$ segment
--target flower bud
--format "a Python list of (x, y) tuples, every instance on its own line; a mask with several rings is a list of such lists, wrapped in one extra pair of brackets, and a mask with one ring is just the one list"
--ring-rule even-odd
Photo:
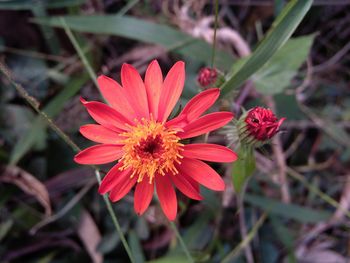
[(203, 67), (199, 72), (197, 78), (197, 80), (199, 84), (202, 88), (207, 88), (211, 85), (215, 84), (216, 80), (217, 80), (218, 74), (217, 70), (215, 68)]
[(285, 118), (278, 119), (270, 109), (266, 109), (262, 107), (256, 107), (244, 113), (237, 122), (239, 139), (242, 144), (246, 144), (251, 145), (257, 147), (261, 146), (269, 141), (278, 131)]

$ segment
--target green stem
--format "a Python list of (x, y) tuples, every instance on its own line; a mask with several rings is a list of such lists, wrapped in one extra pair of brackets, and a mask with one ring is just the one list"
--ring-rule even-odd
[(88, 60), (78, 42), (74, 36), (72, 32), (68, 26), (64, 18), (65, 17), (60, 17), (60, 20), (63, 27), (67, 35), (77, 52), (93, 82), (98, 88), (97, 77)]
[(133, 7), (140, 1), (138, 0), (132, 0), (130, 1), (122, 8), (118, 11), (117, 15), (123, 16), (124, 15)]
[(217, 31), (218, 17), (218, 0), (214, 0), (215, 17), (214, 28), (213, 42), (212, 55), (211, 64), (211, 68), (214, 68), (215, 57), (216, 49), (216, 35)]
[[(288, 175), (302, 183), (308, 190), (316, 194), (317, 195), (323, 200), (332, 206), (338, 209), (342, 209), (341, 205), (334, 199), (325, 193), (323, 192), (318, 188), (314, 186), (307, 181), (304, 176), (303, 176), (293, 169), (287, 166), (286, 170)], [(348, 210), (344, 210), (344, 214), (349, 218), (350, 218), (350, 213)]]
[[(127, 253), (131, 262), (134, 263), (136, 262), (134, 258), (130, 248), (126, 240), (124, 233), (123, 233), (118, 220), (115, 214), (110, 201), (109, 200), (107, 194), (103, 195), (103, 197), (104, 200), (108, 211), (112, 219), (114, 225), (118, 234)], [(99, 171), (95, 169), (95, 173), (98, 183), (101, 184), (101, 176)]]
[(174, 222), (170, 221), (170, 225), (175, 233), (178, 239), (181, 246), (187, 257), (189, 262), (194, 263), (194, 260), (191, 255), (187, 247), (178, 230), (177, 227)]
[(265, 212), (259, 219), (248, 234), (245, 239), (243, 239), (227, 256), (220, 262), (222, 263), (226, 263), (230, 262), (235, 258), (237, 257), (241, 250), (245, 248), (253, 239), (257, 233), (257, 232), (259, 229), (263, 224), (266, 219), (267, 216)]
[(12, 74), (8, 68), (3, 64), (0, 61), (0, 71), (2, 72), (15, 88), (20, 95), (29, 103), (32, 107), (48, 124), (73, 150), (77, 152), (81, 149), (54, 123), (46, 113), (40, 110), (40, 102), (35, 99), (34, 97), (30, 96), (24, 88), (13, 80)]

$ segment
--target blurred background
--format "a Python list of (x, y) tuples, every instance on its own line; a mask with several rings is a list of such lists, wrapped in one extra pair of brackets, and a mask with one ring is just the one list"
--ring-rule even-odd
[[(350, 173), (349, 169), (350, 141), (350, 88), (350, 0), (315, 0), (311, 8), (295, 31), (292, 38), (260, 69), (247, 82), (229, 93), (216, 104), (217, 109), (232, 110), (238, 117), (241, 107), (248, 108), (258, 105), (270, 107), (278, 117), (287, 117), (281, 131), (270, 144), (256, 150), (256, 169), (247, 184), (243, 201), (239, 202), (232, 185), (232, 165), (213, 165), (225, 180), (228, 186), (224, 193), (217, 193), (202, 189), (205, 200), (200, 202), (190, 200), (178, 192), (179, 213), (176, 223), (183, 239), (197, 262), (308, 262), (341, 263), (350, 262)], [(165, 74), (176, 60), (186, 61), (186, 84), (180, 105), (203, 89), (196, 80), (201, 67), (215, 67), (225, 81), (237, 72), (236, 68), (255, 50), (287, 3), (283, 0), (218, 0), (216, 40), (216, 53), (213, 52), (215, 1), (145, 0), (0, 0), (0, 62), (10, 70), (12, 81), (19, 84), (40, 103), (36, 105), (82, 148), (92, 145), (78, 133), (80, 125), (92, 122), (79, 101), (80, 96), (90, 100), (102, 100), (86, 66), (91, 64), (96, 75), (104, 74), (119, 81), (121, 64), (125, 62), (133, 64), (143, 76), (148, 63), (154, 59), (158, 60)], [(12, 82), (1, 73), (0, 101), (0, 262), (129, 262), (101, 196), (97, 192), (97, 182), (92, 168), (79, 166), (73, 162), (74, 152), (47, 124), (15, 89)], [(133, 196), (129, 195), (113, 206), (137, 262), (186, 262), (186, 258), (172, 229), (155, 201), (142, 218), (133, 212)], [(228, 129), (210, 134), (208, 141), (233, 146)]]

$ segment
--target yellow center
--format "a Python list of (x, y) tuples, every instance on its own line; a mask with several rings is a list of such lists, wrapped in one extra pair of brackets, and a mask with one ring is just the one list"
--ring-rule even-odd
[(122, 140), (123, 145), (124, 154), (120, 161), (124, 164), (119, 169), (124, 170), (132, 167), (132, 173), (131, 178), (134, 176), (138, 176), (138, 182), (142, 181), (144, 177), (148, 177), (150, 183), (152, 183), (153, 179), (157, 173), (163, 175), (167, 172), (171, 172), (176, 175), (178, 172), (175, 166), (175, 163), (180, 163), (182, 148), (183, 144), (179, 143), (180, 138), (176, 136), (176, 131), (167, 129), (164, 124), (149, 120), (142, 119), (142, 121), (137, 123), (135, 126), (130, 126), (130, 131), (120, 134), (126, 139)]

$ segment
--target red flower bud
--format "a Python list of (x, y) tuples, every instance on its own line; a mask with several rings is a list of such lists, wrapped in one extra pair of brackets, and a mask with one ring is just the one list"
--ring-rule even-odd
[(200, 70), (198, 74), (197, 80), (201, 87), (205, 88), (209, 86), (209, 85), (213, 85), (216, 82), (218, 74), (217, 70), (214, 68), (205, 67)]
[(261, 107), (255, 107), (249, 111), (245, 118), (246, 128), (250, 136), (253, 136), (256, 140), (261, 141), (265, 141), (272, 138), (278, 131), (285, 118), (278, 119), (270, 109), (266, 109)]

